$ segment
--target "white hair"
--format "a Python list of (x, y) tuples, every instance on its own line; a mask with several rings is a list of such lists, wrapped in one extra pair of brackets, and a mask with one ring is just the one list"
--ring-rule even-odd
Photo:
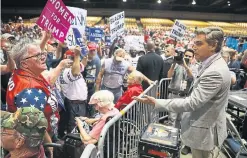
[(99, 107), (103, 107), (112, 108), (114, 107), (114, 97), (113, 93), (108, 90), (101, 90), (96, 92), (92, 95), (91, 99), (95, 99), (99, 102), (98, 105)]
[(30, 45), (34, 45), (39, 46), (39, 43), (36, 42), (28, 38), (23, 38), (25, 39), (21, 39), (12, 49), (10, 53), (11, 56), (14, 61), (15, 61), (17, 69), (18, 68), (20, 68), (21, 62), (24, 59), (28, 56), (28, 50), (30, 46)]

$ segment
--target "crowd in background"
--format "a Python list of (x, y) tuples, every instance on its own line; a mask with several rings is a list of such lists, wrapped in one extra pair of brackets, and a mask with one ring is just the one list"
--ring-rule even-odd
[[(42, 131), (40, 135), (44, 136), (46, 142), (56, 142), (63, 138), (65, 134), (72, 132), (77, 124), (85, 144), (96, 143), (99, 138), (101, 129), (103, 128), (107, 116), (113, 116), (133, 100), (132, 97), (141, 94), (153, 81), (165, 78), (173, 78), (168, 90), (175, 92), (169, 98), (182, 97), (188, 93), (189, 86), (197, 75), (197, 70), (200, 65), (194, 58), (193, 42), (194, 33), (191, 31), (187, 31), (182, 40), (178, 41), (169, 37), (168, 30), (163, 30), (147, 29), (142, 32), (135, 30), (126, 30), (126, 35), (144, 35), (144, 49), (133, 47), (127, 52), (123, 49), (125, 44), (123, 38), (120, 37), (113, 41), (111, 47), (106, 47), (104, 42), (96, 43), (88, 41), (85, 43), (87, 47), (87, 56), (82, 56), (80, 47), (69, 49), (65, 43), (60, 43), (51, 36), (51, 33), (42, 30), (36, 25), (24, 25), (20, 17), (16, 22), (11, 22), (1, 25), (1, 100), (1, 110), (11, 112), (15, 112), (23, 108), (24, 104), (31, 107), (35, 102), (40, 104), (34, 107), (44, 112), (44, 116), (47, 120), (45, 128), (47, 132)], [(221, 53), (231, 71), (232, 84), (231, 88), (236, 90), (247, 88), (247, 50), (240, 52), (224, 46)], [(167, 123), (176, 126), (176, 120), (179, 120), (178, 116), (171, 113)], [(87, 124), (94, 124), (94, 127), (87, 133), (81, 125), (81, 122), (86, 120)], [(42, 143), (30, 140), (29, 146), (36, 147)], [(22, 129), (17, 131), (25, 136), (26, 132)], [(15, 154), (16, 146), (10, 150), (11, 154)], [(34, 148), (29, 153), (41, 151)], [(180, 85), (186, 78), (186, 84)], [(42, 94), (43, 100), (37, 96)], [(31, 109), (26, 109), (29, 113)], [(182, 55), (181, 59), (177, 58)]]

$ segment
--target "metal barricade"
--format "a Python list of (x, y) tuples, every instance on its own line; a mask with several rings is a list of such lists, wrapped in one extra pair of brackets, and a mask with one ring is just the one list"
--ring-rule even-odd
[[(153, 110), (154, 106), (141, 103), (134, 100), (129, 104), (117, 115), (107, 122), (102, 130), (98, 143), (98, 148), (99, 152), (98, 154), (100, 158), (138, 158), (138, 142), (142, 131), (146, 126), (152, 122), (158, 122), (158, 113)], [(147, 95), (152, 96), (156, 98), (157, 94), (158, 83), (157, 81), (146, 89), (140, 96)]]
[(96, 158), (97, 156), (97, 149), (95, 145), (93, 144), (88, 144), (84, 150), (80, 158)]
[[(168, 87), (170, 83), (171, 79), (172, 78), (164, 78), (160, 80), (159, 85), (157, 91), (157, 95), (158, 97), (156, 98), (161, 99), (167, 99), (168, 97)], [(161, 119), (161, 120), (165, 118), (166, 117), (168, 117), (168, 112), (159, 112), (159, 119)]]

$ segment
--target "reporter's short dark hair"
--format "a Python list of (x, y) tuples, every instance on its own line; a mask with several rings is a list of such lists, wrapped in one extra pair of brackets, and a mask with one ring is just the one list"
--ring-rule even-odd
[(194, 50), (192, 49), (186, 49), (185, 52), (187, 52), (187, 51), (192, 53), (194, 58)]

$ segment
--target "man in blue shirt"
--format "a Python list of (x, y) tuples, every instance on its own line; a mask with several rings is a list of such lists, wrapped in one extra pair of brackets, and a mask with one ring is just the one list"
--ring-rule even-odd
[[(95, 85), (96, 79), (100, 70), (101, 66), (101, 63), (99, 58), (97, 54), (97, 47), (95, 43), (90, 43), (92, 42), (88, 43), (88, 49), (89, 51), (88, 56), (88, 60), (87, 64), (83, 73), (83, 76), (87, 84), (88, 90), (88, 102), (89, 100), (94, 92), (95, 92)], [(89, 117), (93, 115), (94, 115), (94, 111), (92, 106), (90, 105), (88, 105), (88, 115)]]

